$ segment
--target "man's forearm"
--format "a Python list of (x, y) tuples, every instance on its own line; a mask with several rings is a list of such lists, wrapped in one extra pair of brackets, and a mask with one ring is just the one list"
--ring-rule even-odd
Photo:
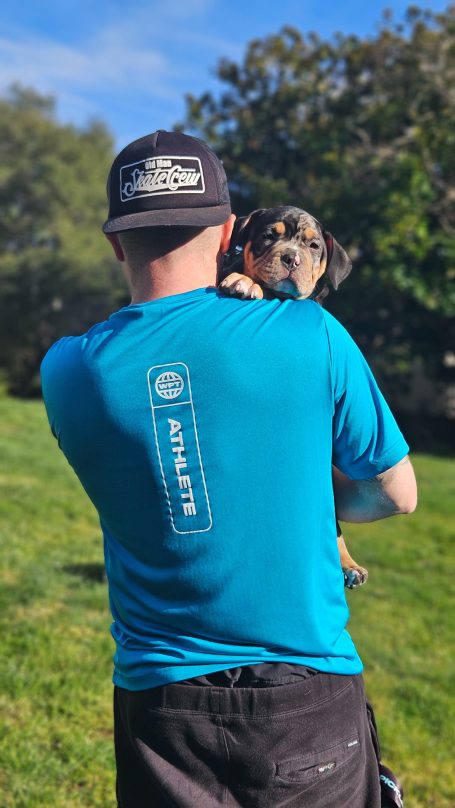
[(397, 514), (404, 514), (414, 512), (417, 502), (417, 494), (414, 474), (410, 460), (406, 457), (391, 469), (370, 480), (351, 480), (338, 469), (333, 466), (333, 483), (337, 516), (341, 521), (356, 522), (369, 522), (385, 518)]

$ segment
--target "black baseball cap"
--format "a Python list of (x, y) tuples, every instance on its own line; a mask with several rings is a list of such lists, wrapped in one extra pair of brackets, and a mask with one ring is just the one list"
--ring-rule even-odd
[(229, 193), (226, 176), (222, 163), (211, 149), (201, 140), (185, 134), (160, 130), (133, 142), (124, 148), (115, 159), (108, 176), (107, 189), (109, 204), (109, 216), (103, 227), (104, 234), (151, 226), (209, 226), (222, 224), (227, 221), (231, 212)]

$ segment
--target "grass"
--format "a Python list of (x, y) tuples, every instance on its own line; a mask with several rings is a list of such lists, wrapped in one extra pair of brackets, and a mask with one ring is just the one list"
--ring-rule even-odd
[[(110, 618), (102, 569), (102, 550), (96, 515), (50, 434), (41, 402), (17, 402), (0, 394), (0, 625), (1, 647), (0, 670), (0, 805), (5, 808), (110, 808), (115, 805), (111, 705), (111, 679), (113, 646), (109, 633)], [(454, 530), (452, 508), (455, 492), (455, 461), (419, 455), (414, 460), (420, 484), (420, 505), (416, 514), (379, 523), (347, 528), (348, 545), (356, 559), (370, 569), (370, 580), (365, 588), (348, 594), (352, 615), (350, 628), (365, 663), (366, 689), (375, 706), (381, 737), (384, 759), (404, 780), (408, 808), (448, 808), (455, 804), (455, 778), (453, 770), (454, 726), (454, 568), (450, 553)]]
[(102, 577), (102, 552), (96, 515), (50, 434), (42, 405), (38, 402), (20, 402), (0, 397), (0, 544), (0, 634), (2, 638), (0, 665), (0, 803), (3, 808), (70, 808), (114, 805), (114, 767), (112, 743), (111, 692), (110, 676), (113, 647), (110, 638), (106, 587)]
[(455, 570), (453, 547), (455, 524), (453, 505), (455, 494), (455, 464), (453, 460), (420, 455), (413, 458), (419, 485), (419, 507), (412, 517), (399, 517), (370, 525), (349, 526), (349, 544), (356, 559), (369, 568), (371, 576), (366, 589), (350, 593), (352, 619), (350, 628), (365, 664), (367, 690), (375, 706), (380, 731), (384, 762), (388, 763), (405, 782), (408, 808), (444, 808), (455, 805), (455, 771), (453, 765), (453, 751), (455, 744), (455, 673), (454, 662), (455, 614), (454, 610)]

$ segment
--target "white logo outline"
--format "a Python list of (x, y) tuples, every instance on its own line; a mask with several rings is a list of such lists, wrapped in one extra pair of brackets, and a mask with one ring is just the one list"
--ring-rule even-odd
[(168, 401), (178, 398), (183, 392), (185, 385), (181, 375), (173, 371), (165, 371), (158, 376), (155, 382), (155, 389), (157, 394), (162, 398)]
[[(205, 533), (211, 530), (213, 525), (213, 519), (200, 449), (196, 419), (193, 401), (189, 369), (185, 362), (174, 362), (152, 366), (147, 373), (147, 378), (152, 415), (155, 440), (162, 479), (164, 486), (172, 527), (175, 532), (180, 535), (186, 535), (198, 533)], [(192, 412), (196, 443), (202, 480), (209, 519), (209, 523), (208, 527), (196, 530), (182, 531), (177, 529), (174, 522), (172, 506), (163, 466), (159, 442), (155, 416), (155, 409), (159, 409), (166, 406), (175, 406), (180, 403), (190, 404)], [(174, 365), (181, 365), (187, 370), (187, 377), (189, 401), (181, 402), (174, 404), (153, 405), (152, 386), (150, 382), (150, 375), (153, 370), (166, 367), (171, 367)]]
[[(200, 194), (205, 193), (205, 181), (200, 158), (189, 155), (164, 155), (157, 157), (144, 159), (120, 167), (120, 199), (122, 203), (149, 196), (158, 196), (170, 194), (182, 194), (189, 193)], [(185, 168), (177, 164), (166, 166), (161, 164), (178, 160), (192, 161), (193, 165)], [(161, 175), (165, 175), (161, 183), (157, 182)], [(131, 169), (128, 173), (124, 181), (124, 172)], [(201, 183), (201, 188), (195, 188), (194, 185)], [(183, 174), (192, 176), (185, 176), (185, 181), (181, 179)], [(156, 167), (157, 162), (161, 163)]]

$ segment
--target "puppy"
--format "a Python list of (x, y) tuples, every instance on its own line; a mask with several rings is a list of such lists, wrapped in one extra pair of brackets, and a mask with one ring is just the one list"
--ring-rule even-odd
[(220, 287), (227, 294), (248, 298), (270, 298), (275, 297), (300, 299), (311, 298), (320, 303), (328, 293), (329, 281), (335, 290), (351, 271), (351, 261), (343, 248), (310, 213), (295, 207), (285, 206), (274, 208), (256, 210), (248, 216), (236, 220)]
[[(226, 294), (247, 299), (253, 298), (257, 299), (278, 297), (298, 300), (310, 298), (320, 303), (328, 293), (330, 284), (335, 290), (350, 273), (352, 264), (346, 252), (327, 230), (308, 212), (292, 206), (256, 210), (248, 216), (236, 220), (223, 272), (224, 278), (219, 285), (220, 290)], [(337, 522), (337, 541), (346, 587), (351, 588), (362, 584), (367, 580), (368, 572), (354, 561), (348, 551), (342, 534)]]

